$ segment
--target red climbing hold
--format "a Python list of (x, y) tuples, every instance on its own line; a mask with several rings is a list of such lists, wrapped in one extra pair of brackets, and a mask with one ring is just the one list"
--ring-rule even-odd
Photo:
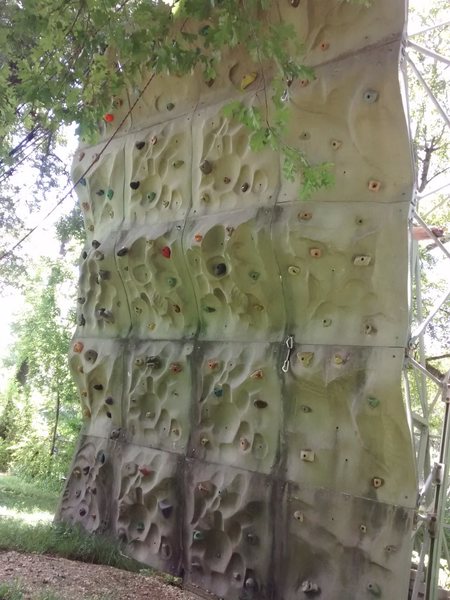
[(141, 466), (143, 467), (139, 467), (139, 471), (142, 475), (147, 476), (151, 474), (152, 474), (153, 471), (147, 467), (145, 466)]
[(113, 122), (114, 120), (114, 115), (110, 113), (106, 113), (104, 116), (104, 120), (109, 123)]
[(161, 249), (161, 254), (166, 258), (170, 258), (171, 256), (171, 251), (170, 247), (166, 246)]

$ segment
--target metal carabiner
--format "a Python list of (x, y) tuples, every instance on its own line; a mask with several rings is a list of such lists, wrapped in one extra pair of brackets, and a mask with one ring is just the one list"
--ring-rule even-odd
[(294, 337), (293, 335), (289, 335), (286, 340), (285, 344), (287, 348), (287, 352), (286, 357), (282, 366), (282, 372), (287, 373), (289, 369), (290, 359), (294, 345)]

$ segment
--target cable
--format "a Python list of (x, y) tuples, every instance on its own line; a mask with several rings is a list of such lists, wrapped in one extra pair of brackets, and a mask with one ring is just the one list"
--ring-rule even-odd
[(150, 77), (143, 88), (139, 93), (137, 97), (113, 133), (107, 141), (101, 150), (90, 164), (70, 188), (45, 215), (38, 224), (33, 227), (12, 246), (0, 256), (0, 261), (2, 260), (14, 252), (29, 237), (38, 229), (42, 226), (45, 222), (56, 210), (72, 193), (80, 181), (86, 176), (108, 147), (112, 142), (137, 104), (156, 75), (155, 71)]

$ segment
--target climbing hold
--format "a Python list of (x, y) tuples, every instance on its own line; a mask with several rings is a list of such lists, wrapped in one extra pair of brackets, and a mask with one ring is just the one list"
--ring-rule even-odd
[(231, 237), (234, 232), (235, 228), (231, 226), (227, 226), (225, 229), (226, 232), (229, 237)]
[(242, 577), (240, 573), (238, 572), (234, 572), (232, 576), (233, 576), (233, 577), (236, 581), (240, 581)]
[(181, 372), (182, 370), (182, 366), (180, 363), (174, 362), (175, 363), (171, 363), (170, 368), (169, 366), (171, 372), (175, 374), (177, 374)]
[(209, 439), (205, 437), (204, 437), (202, 438), (201, 438), (200, 442), (202, 446), (207, 447), (205, 446), (209, 445)]
[(368, 323), (367, 322), (364, 328), (364, 331), (366, 335), (372, 335), (376, 333), (376, 329), (372, 324)]
[(87, 253), (86, 251), (83, 251), (81, 255), (82, 259), (84, 260), (86, 259), (88, 254)]
[(367, 585), (367, 589), (370, 594), (376, 597), (380, 597), (381, 595), (381, 589), (379, 585), (375, 583), (370, 583)]
[(255, 311), (260, 312), (261, 312), (265, 309), (264, 308), (262, 305), (258, 304), (253, 304), (252, 307)]
[(252, 577), (248, 577), (245, 581), (244, 585), (246, 589), (251, 589), (253, 590), (257, 588), (257, 586), (256, 582)]
[(251, 545), (255, 545), (257, 544), (259, 540), (257, 536), (253, 533), (252, 532), (248, 532), (246, 536), (246, 541)]
[(267, 407), (268, 405), (269, 404), (265, 401), (261, 399), (255, 399), (253, 403), (255, 407), (259, 409), (263, 409)]
[(139, 188), (140, 184), (140, 182), (138, 181), (133, 181), (129, 183), (131, 184), (130, 185), (131, 189), (136, 190)]
[(173, 304), (172, 307), (175, 313), (180, 313), (181, 311), (181, 307), (177, 304)]
[(91, 349), (87, 351), (86, 351), (84, 355), (85, 360), (88, 362), (94, 363), (97, 360), (98, 354), (95, 350)]
[(170, 102), (168, 104), (167, 102), (166, 108), (168, 111), (172, 111), (174, 109), (175, 105), (174, 103)]
[(94, 383), (93, 388), (98, 391), (102, 391), (103, 389), (103, 385), (101, 384), (95, 384)]
[(315, 459), (315, 453), (309, 449), (305, 449), (300, 451), (300, 456), (301, 460), (309, 462), (313, 462)]
[(292, 265), (288, 267), (288, 273), (291, 275), (298, 275), (300, 272), (300, 268), (297, 266)]
[(203, 496), (207, 496), (211, 495), (214, 491), (214, 487), (212, 483), (208, 481), (204, 481), (206, 482), (201, 482), (197, 485), (197, 489)]
[(155, 412), (151, 411), (149, 411), (145, 413), (145, 417), (149, 419), (154, 419), (155, 415)]
[(75, 478), (80, 479), (82, 474), (81, 471), (80, 466), (79, 468), (78, 466), (73, 469), (72, 474)]
[(86, 302), (86, 298), (84, 297), (78, 297), (77, 300), (78, 303), (82, 305)]
[(240, 83), (240, 87), (241, 91), (243, 91), (249, 87), (256, 80), (258, 76), (258, 72), (250, 72), (252, 73), (245, 74), (242, 78)]
[(245, 438), (240, 438), (239, 444), (241, 449), (241, 450), (245, 451), (249, 449), (251, 444), (250, 445), (250, 441)]
[(246, 181), (241, 187), (241, 191), (245, 193), (249, 189), (249, 185)]
[(359, 255), (354, 258), (353, 263), (356, 266), (368, 266), (371, 262), (371, 256), (365, 255)]
[(104, 120), (109, 123), (113, 122), (114, 120), (114, 115), (110, 113), (106, 113), (104, 116)]
[(93, 255), (94, 260), (95, 260), (99, 261), (104, 260), (104, 253), (101, 251), (97, 250)]
[(88, 475), (90, 471), (90, 467), (89, 466), (85, 466), (83, 469), (83, 474), (87, 476)]
[(334, 356), (333, 361), (334, 359), (334, 364), (338, 365), (342, 365), (346, 363), (348, 359), (348, 356), (346, 355), (336, 353)]
[(112, 417), (112, 413), (109, 411), (107, 411), (106, 414), (107, 417), (111, 419)]
[(201, 196), (201, 201), (204, 203), (208, 204), (210, 202), (210, 198), (208, 194), (207, 195), (206, 193)]
[(300, 3), (300, 0), (290, 0), (290, 3), (292, 7), (298, 7)]
[(308, 413), (312, 412), (312, 410), (309, 406), (305, 405), (301, 405), (300, 408), (304, 413)]
[(211, 173), (213, 169), (212, 165), (208, 160), (204, 160), (200, 165), (200, 170), (206, 175)]
[(173, 511), (173, 505), (166, 499), (162, 499), (164, 500), (159, 501), (158, 505), (162, 513), (165, 518), (169, 518), (171, 515)]
[(73, 351), (76, 353), (81, 353), (84, 347), (84, 344), (80, 341), (78, 341), (74, 343), (73, 347)]
[(86, 406), (83, 410), (83, 416), (87, 418), (90, 418), (91, 416), (91, 412), (89, 408), (87, 407)]
[(205, 538), (205, 536), (203, 532), (198, 530), (194, 530), (193, 533), (193, 540), (196, 541), (203, 541)]
[(212, 270), (215, 277), (222, 277), (226, 274), (227, 270), (227, 267), (225, 263), (219, 263), (215, 265), (214, 265)]
[(99, 279), (102, 280), (106, 280), (110, 279), (110, 275), (111, 275), (110, 271), (104, 270), (99, 270), (98, 275)]
[(142, 522), (138, 522), (136, 525), (136, 531), (139, 533), (143, 532), (145, 529), (145, 524)]
[(250, 378), (253, 379), (262, 379), (264, 378), (264, 374), (262, 370), (263, 369), (258, 369), (256, 370), (250, 374)]
[(377, 101), (379, 97), (379, 93), (375, 90), (371, 89), (368, 89), (363, 92), (363, 100), (367, 103), (371, 104), (377, 102)]
[(177, 283), (177, 279), (174, 277), (169, 277), (167, 280), (168, 285), (172, 288), (175, 287)]
[(104, 320), (109, 323), (113, 323), (114, 322), (114, 318), (112, 312), (104, 308), (100, 308), (99, 310), (98, 308), (98, 318), (100, 318)]
[(195, 234), (194, 236), (194, 240), (197, 242), (201, 242), (203, 240), (203, 236), (200, 234)]
[(376, 398), (371, 396), (371, 397), (368, 398), (368, 403), (371, 408), (376, 408), (380, 403), (380, 401)]
[(151, 475), (153, 472), (153, 470), (144, 465), (138, 468), (139, 471), (144, 477), (147, 476)]
[(324, 318), (322, 321), (322, 323), (323, 327), (327, 327), (331, 326), (332, 322), (333, 321), (329, 318)]
[(87, 513), (86, 509), (83, 508), (79, 510), (79, 515), (82, 517), (86, 515)]
[(294, 517), (297, 521), (302, 522), (304, 521), (304, 516), (302, 512), (300, 511), (295, 511), (293, 514)]
[(87, 185), (86, 179), (83, 177), (81, 177), (78, 182), (80, 185), (85, 186)]
[(255, 271), (250, 271), (249, 274), (249, 276), (252, 280), (257, 281), (259, 278), (260, 277), (260, 273)]
[(361, 533), (365, 534), (367, 531), (367, 526), (364, 524), (360, 524), (360, 529)]
[(305, 367), (310, 366), (314, 357), (314, 352), (299, 352), (301, 353), (297, 353), (297, 358), (300, 363)]
[(212, 307), (208, 306), (204, 306), (206, 307), (203, 307), (204, 312), (211, 313), (216, 312), (216, 309)]
[(317, 584), (307, 580), (303, 582), (302, 582), (300, 590), (305, 593), (315, 593), (320, 591), (320, 589), (318, 585)]
[(110, 201), (112, 199), (114, 195), (114, 191), (112, 189), (108, 189), (107, 193), (107, 197)]
[(85, 152), (80, 152), (79, 157), (78, 155), (78, 160), (81, 162), (85, 156)]
[(97, 455), (96, 460), (102, 464), (104, 464), (106, 460), (106, 456), (104, 451), (102, 450), (100, 450)]
[(110, 439), (114, 440), (119, 438), (121, 433), (121, 428), (117, 428), (119, 429), (114, 429), (110, 434)]
[(145, 361), (146, 365), (156, 369), (159, 369), (161, 366), (161, 361), (159, 357), (157, 356), (146, 356)]
[(216, 370), (219, 366), (219, 362), (215, 359), (210, 359), (209, 361), (208, 359), (207, 365), (210, 370)]
[(198, 34), (202, 36), (206, 36), (207, 35), (209, 30), (210, 30), (210, 26), (209, 25), (205, 25), (199, 29)]
[(384, 479), (379, 477), (373, 477), (371, 481), (373, 487), (377, 489), (381, 487), (384, 483)]
[(154, 192), (149, 192), (146, 197), (148, 198), (146, 199), (150, 201), (148, 202), (153, 202), (156, 198), (157, 195), (156, 192), (152, 191)]
[(96, 193), (97, 196), (101, 197), (105, 195), (105, 191), (103, 189), (99, 189)]
[(98, 247), (102, 244), (97, 240), (92, 240), (91, 244), (94, 249), (100, 248)]
[(83, 210), (86, 211), (90, 210), (90, 204), (87, 202), (82, 202), (82, 206), (81, 204)]
[(309, 85), (310, 82), (309, 79), (304, 79), (300, 80), (300, 85), (301, 87), (305, 87)]
[(147, 328), (151, 331), (152, 331), (156, 328), (156, 324), (154, 323), (149, 323), (147, 326)]
[(331, 145), (332, 149), (336, 150), (340, 148), (342, 146), (342, 142), (338, 140), (334, 139), (332, 140), (331, 141)]
[(223, 395), (223, 388), (220, 386), (215, 386), (213, 390), (214, 395), (217, 397), (222, 397)]
[(140, 150), (144, 148), (145, 146), (145, 141), (139, 141), (138, 143), (137, 141), (135, 145), (136, 149)]
[(120, 98), (118, 97), (113, 99), (113, 104), (114, 108), (120, 108), (123, 104), (123, 100)]
[(311, 257), (316, 258), (320, 258), (322, 255), (322, 250), (319, 248), (310, 248), (309, 253)]
[(112, 397), (108, 397), (105, 399), (105, 403), (110, 406), (114, 404), (114, 401)]
[(231, 181), (232, 180), (228, 177), (226, 175), (223, 179), (223, 181), (225, 184), (229, 184)]
[(162, 256), (168, 259), (171, 257), (171, 251), (170, 247), (166, 246), (162, 248), (161, 251)]
[(152, 136), (150, 139), (150, 144), (152, 145), (156, 145), (158, 141), (158, 138), (156, 136)]
[(368, 184), (368, 186), (369, 190), (373, 192), (377, 192), (380, 190), (381, 186), (381, 182), (376, 180), (370, 180)]
[(128, 254), (129, 250), (127, 247), (121, 247), (117, 252), (117, 256), (122, 257)]
[(184, 165), (184, 161), (182, 160), (177, 160), (172, 163), (173, 168), (177, 169)]
[(324, 51), (328, 50), (330, 45), (329, 42), (324, 41), (320, 43), (320, 48), (323, 52)]

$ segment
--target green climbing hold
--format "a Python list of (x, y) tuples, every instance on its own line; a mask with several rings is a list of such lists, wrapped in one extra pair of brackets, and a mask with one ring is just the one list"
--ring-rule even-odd
[(176, 169), (177, 169), (184, 165), (184, 161), (182, 160), (177, 160), (173, 162), (172, 166)]
[(169, 111), (173, 110), (175, 106), (174, 103), (170, 102), (166, 105), (167, 110)]
[(80, 184), (84, 186), (86, 186), (86, 179), (83, 177), (81, 177), (78, 182)]
[(206, 25), (200, 28), (198, 33), (202, 36), (206, 36), (207, 35), (209, 30), (210, 30), (210, 26), (208, 25)]
[(255, 271), (251, 271), (250, 273), (249, 271), (249, 276), (252, 280), (257, 281), (259, 279), (260, 275), (260, 273)]
[(206, 306), (203, 308), (204, 312), (211, 313), (216, 312), (216, 309), (212, 307), (208, 306)]
[(379, 585), (375, 583), (370, 583), (367, 585), (367, 589), (370, 594), (376, 597), (381, 597), (381, 589)]
[(368, 399), (368, 403), (371, 408), (376, 408), (380, 403), (380, 402), (377, 398), (373, 397), (369, 397)]
[(215, 386), (213, 390), (214, 395), (217, 397), (222, 397), (223, 395), (223, 388), (220, 386)]
[(102, 197), (100, 196), (104, 196), (105, 192), (103, 189), (101, 189), (97, 191), (96, 194), (96, 195)]
[(193, 533), (193, 540), (196, 541), (201, 541), (205, 539), (205, 536), (203, 532), (198, 530), (194, 530)]
[(114, 191), (112, 189), (108, 189), (107, 193), (107, 197), (110, 201), (112, 199), (114, 195)]
[(156, 194), (155, 192), (151, 192), (147, 194), (147, 199), (151, 202), (153, 202), (156, 198)]
[(174, 277), (169, 277), (167, 280), (168, 285), (171, 287), (175, 287), (177, 283), (177, 279)]

